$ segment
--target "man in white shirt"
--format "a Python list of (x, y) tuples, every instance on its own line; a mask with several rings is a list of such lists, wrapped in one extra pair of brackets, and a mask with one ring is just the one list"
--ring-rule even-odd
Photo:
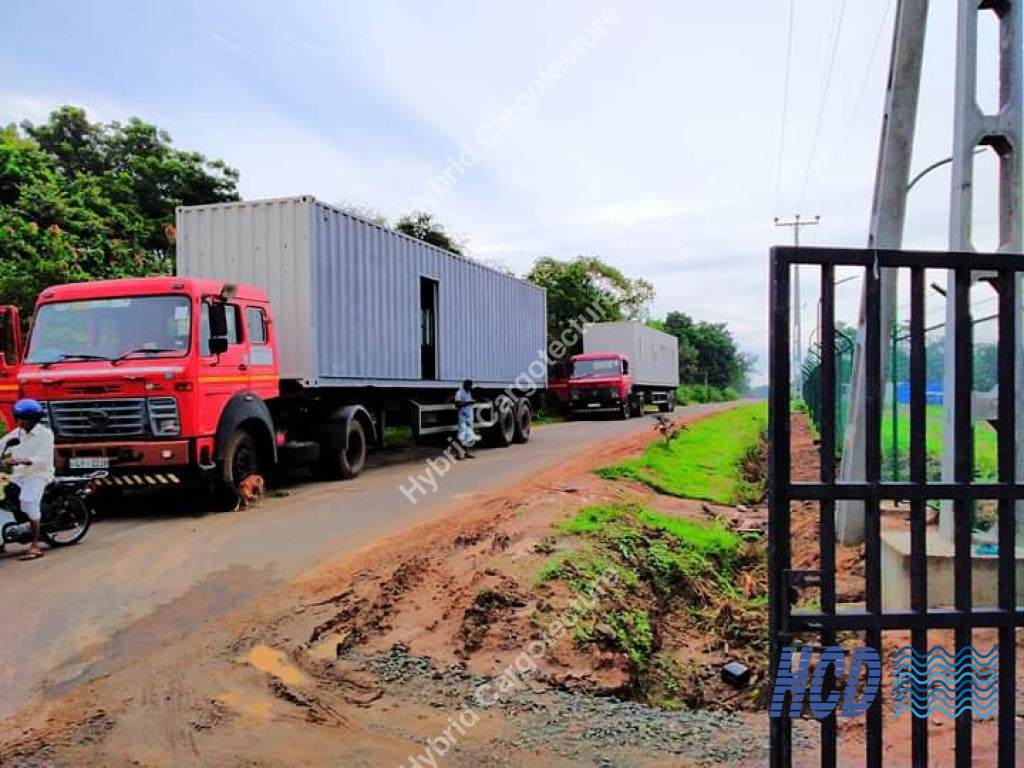
[(477, 437), (473, 430), (474, 416), (473, 406), (475, 402), (472, 393), (473, 382), (468, 379), (463, 381), (462, 386), (457, 390), (454, 398), (458, 411), (458, 423), (457, 440), (463, 449), (463, 453), (466, 458), (476, 458), (470, 451), (471, 446), (477, 441)]
[(31, 546), (22, 559), (31, 560), (43, 556), (39, 546), (42, 495), (54, 476), (54, 437), (52, 431), (40, 423), (44, 414), (41, 404), (32, 399), (22, 399), (14, 405), (14, 415), (19, 424), (18, 428), (0, 439), (0, 455), (4, 456), (4, 465), (11, 470), (10, 482), (19, 488), (20, 509), (30, 521), (31, 535)]

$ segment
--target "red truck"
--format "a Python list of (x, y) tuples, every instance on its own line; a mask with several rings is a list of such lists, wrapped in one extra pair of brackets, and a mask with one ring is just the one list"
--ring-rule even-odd
[(637, 321), (616, 321), (585, 326), (582, 340), (584, 353), (572, 357), (572, 370), (568, 384), (569, 410), (574, 414), (590, 412), (614, 414), (623, 419), (642, 415), (647, 404), (656, 405), (662, 413), (674, 410), (678, 383), (678, 340), (673, 336), (648, 327)]
[(545, 297), (542, 289), (304, 197), (179, 209), (177, 264), (193, 276), (140, 278), (54, 286), (40, 294), (26, 353), (17, 376), (21, 395), (41, 400), (55, 434), (58, 473), (108, 469), (108, 483), (131, 488), (209, 482), (221, 505), (234, 506), (240, 481), (251, 474), (270, 475), (277, 468), (309, 465), (325, 478), (351, 479), (362, 471), (368, 448), (383, 444), (386, 423), (410, 423), (414, 437), (424, 441), (456, 431), (454, 392), (464, 378), (474, 379), (479, 430), (498, 446), (529, 440), (531, 413), (528, 395), (514, 384), (544, 347)]
[(0, 435), (13, 428), (14, 422), (12, 408), (19, 395), (17, 376), (22, 354), (21, 330), (18, 310), (12, 306), (0, 306)]

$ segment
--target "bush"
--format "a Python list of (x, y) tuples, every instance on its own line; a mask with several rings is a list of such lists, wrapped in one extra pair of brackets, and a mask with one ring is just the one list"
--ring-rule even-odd
[(683, 385), (677, 389), (677, 402), (684, 405), (694, 403), (711, 403), (724, 402), (739, 399), (739, 394), (734, 388), (719, 388), (711, 386), (697, 385)]

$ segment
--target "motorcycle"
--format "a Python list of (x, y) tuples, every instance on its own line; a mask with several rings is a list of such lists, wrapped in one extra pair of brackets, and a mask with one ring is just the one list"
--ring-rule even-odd
[[(95, 482), (109, 474), (104, 471), (97, 471), (87, 475), (55, 478), (45, 489), (41, 503), (41, 539), (52, 547), (70, 546), (82, 540), (91, 526), (93, 511), (87, 500), (95, 488)], [(31, 531), (28, 519), (21, 510), (18, 498), (18, 488), (12, 483), (8, 483), (0, 500), (0, 538), (4, 545), (11, 543), (26, 544), (31, 543)], [(19, 438), (12, 438), (0, 455), (0, 466), (6, 457), (8, 449), (20, 444)]]

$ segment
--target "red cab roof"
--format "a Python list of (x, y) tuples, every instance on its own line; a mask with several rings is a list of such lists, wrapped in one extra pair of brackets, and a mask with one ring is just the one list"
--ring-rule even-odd
[[(40, 295), (38, 304), (60, 301), (73, 301), (115, 297), (181, 293), (185, 295), (219, 295), (225, 283), (222, 281), (185, 277), (162, 276), (105, 280), (65, 284), (48, 287)], [(245, 285), (237, 285), (237, 298), (249, 301), (264, 302), (269, 301), (264, 291), (256, 287)]]
[(624, 359), (625, 355), (614, 352), (594, 352), (575, 355), (571, 358), (573, 361), (580, 360), (616, 359)]

